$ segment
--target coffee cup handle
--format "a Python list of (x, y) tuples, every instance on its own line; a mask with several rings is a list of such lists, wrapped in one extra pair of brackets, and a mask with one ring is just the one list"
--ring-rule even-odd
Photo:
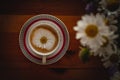
[(46, 64), (46, 56), (43, 56), (42, 59), (42, 63), (45, 64)]

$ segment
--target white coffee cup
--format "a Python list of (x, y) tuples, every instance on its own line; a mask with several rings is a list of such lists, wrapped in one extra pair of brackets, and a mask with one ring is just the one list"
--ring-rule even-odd
[[(56, 51), (57, 53), (57, 49), (58, 51), (60, 44), (61, 46), (61, 42), (63, 39), (62, 33), (60, 29), (61, 28), (57, 28), (59, 27), (55, 24), (49, 21), (46, 21), (42, 20), (44, 21), (39, 21), (31, 25), (31, 28), (30, 26), (28, 33), (29, 31), (28, 40), (28, 44), (30, 48), (35, 54), (35, 55), (40, 56), (42, 56), (42, 63), (45, 64), (46, 62), (46, 57), (55, 53)], [(56, 33), (58, 37), (58, 41), (55, 48), (49, 52), (44, 53), (36, 50), (32, 45), (30, 39), (31, 33), (32, 35), (33, 30), (39, 26), (41, 26), (42, 25), (47, 25), (56, 32)]]

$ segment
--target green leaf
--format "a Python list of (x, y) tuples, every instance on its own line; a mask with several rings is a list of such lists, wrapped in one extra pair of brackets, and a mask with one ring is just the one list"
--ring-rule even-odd
[(85, 63), (89, 61), (90, 57), (90, 52), (88, 48), (82, 48), (79, 54), (80, 59)]

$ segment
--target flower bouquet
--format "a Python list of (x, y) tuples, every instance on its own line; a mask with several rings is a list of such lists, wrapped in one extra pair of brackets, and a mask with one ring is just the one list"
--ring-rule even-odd
[(103, 66), (109, 70), (111, 75), (113, 75), (109, 78), (112, 80), (120, 80), (120, 47), (119, 43), (120, 39), (119, 40), (120, 18), (120, 1), (118, 0), (86, 0), (87, 4), (86, 9), (87, 14), (81, 17), (81, 20), (78, 21), (76, 27), (75, 25), (73, 29), (76, 31), (76, 39), (78, 39), (79, 40), (81, 44), (80, 49), (79, 56), (84, 62), (88, 61), (88, 60), (91, 55), (95, 56), (99, 56), (102, 62), (103, 62)]

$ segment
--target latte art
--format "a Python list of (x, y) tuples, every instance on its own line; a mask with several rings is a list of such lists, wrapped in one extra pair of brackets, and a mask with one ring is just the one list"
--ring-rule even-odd
[(50, 52), (51, 51), (55, 49), (58, 43), (58, 36), (55, 30), (51, 28), (49, 27), (51, 26), (46, 25), (43, 25), (39, 26), (34, 29), (33, 30), (31, 33), (30, 37), (30, 41), (33, 48), (38, 51), (44, 53)]

